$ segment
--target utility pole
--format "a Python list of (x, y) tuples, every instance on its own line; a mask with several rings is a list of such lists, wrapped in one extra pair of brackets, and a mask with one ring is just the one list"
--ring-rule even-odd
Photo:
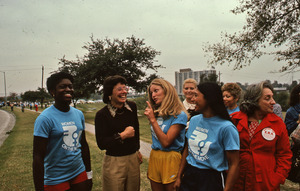
[(222, 83), (220, 82), (220, 78), (221, 74), (219, 70), (219, 83)]
[(5, 105), (7, 109), (7, 101), (6, 88), (6, 81), (5, 72), (1, 71), (0, 72), (2, 72), (4, 75), (4, 80), (5, 94)]
[[(40, 91), (44, 92), (43, 85), (44, 71), (44, 67), (42, 64), (42, 81), (41, 86), (42, 90)], [(41, 108), (43, 108), (43, 104), (44, 98), (42, 95), (41, 102)]]
[(42, 64), (42, 78), (41, 87), (43, 90), (43, 85), (44, 71), (44, 66)]

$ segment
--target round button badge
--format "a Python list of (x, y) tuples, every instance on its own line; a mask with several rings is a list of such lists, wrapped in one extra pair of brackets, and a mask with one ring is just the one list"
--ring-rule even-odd
[(276, 135), (274, 130), (270, 128), (265, 128), (262, 130), (262, 134), (263, 138), (269, 141), (273, 140), (274, 139)]

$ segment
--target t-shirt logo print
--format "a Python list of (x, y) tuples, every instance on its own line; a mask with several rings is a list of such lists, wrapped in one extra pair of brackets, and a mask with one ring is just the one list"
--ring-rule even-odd
[[(163, 124), (163, 118), (162, 117), (158, 117), (157, 120), (157, 122), (163, 132), (164, 132), (164, 130), (166, 126), (167, 125)], [(151, 131), (153, 136), (158, 140), (158, 139), (153, 129), (152, 124), (151, 127)]]
[(199, 129), (195, 129), (192, 134), (190, 140), (189, 138), (189, 142), (190, 148), (194, 156), (200, 160), (203, 160), (201, 161), (208, 159), (208, 157), (204, 157), (207, 153), (212, 142), (208, 141), (204, 141), (207, 139), (207, 134), (198, 130)]
[(64, 143), (63, 148), (67, 149), (68, 150), (76, 150), (79, 144), (79, 138), (81, 134), (81, 130), (78, 134), (77, 130), (77, 126), (73, 125), (69, 125), (71, 126), (62, 126), (62, 127), (64, 131), (64, 135), (63, 139)]

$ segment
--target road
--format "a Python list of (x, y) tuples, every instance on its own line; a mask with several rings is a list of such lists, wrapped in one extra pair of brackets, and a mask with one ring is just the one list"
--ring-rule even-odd
[(0, 109), (0, 147), (1, 147), (3, 143), (8, 136), (10, 131), (12, 130), (14, 126), (16, 121), (14, 115), (10, 113)]

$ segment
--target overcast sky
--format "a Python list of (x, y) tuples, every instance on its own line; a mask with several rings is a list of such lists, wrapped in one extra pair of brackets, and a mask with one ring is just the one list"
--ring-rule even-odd
[[(0, 72), (0, 96), (4, 96), (4, 71), (6, 76), (7, 96), (11, 92), (19, 93), (31, 90), (35, 90), (42, 85), (42, 65), (45, 69), (44, 76), (44, 88), (46, 79), (52, 71), (57, 70), (59, 59), (64, 56), (69, 60), (75, 60), (77, 55), (81, 58), (86, 52), (82, 47), (86, 42), (90, 42), (91, 35), (98, 39), (103, 39), (107, 37), (111, 39), (116, 38), (123, 39), (133, 35), (138, 38), (143, 39), (147, 46), (151, 46), (162, 53), (156, 57), (157, 63), (163, 65), (166, 69), (160, 69), (158, 74), (175, 85), (175, 71), (185, 68), (190, 68), (195, 71), (210, 69), (207, 64), (207, 57), (204, 57), (203, 46), (207, 41), (211, 43), (220, 41), (221, 31), (236, 32), (241, 29), (245, 21), (244, 16), (234, 15), (229, 11), (237, 5), (238, 0), (131, 0), (20, 0), (0, 0)], [(232, 71), (233, 66), (218, 66), (214, 69), (221, 73), (220, 80), (226, 82), (255, 83), (265, 79), (276, 80), (282, 83), (291, 83), (292, 77), (295, 81), (300, 78), (299, 72), (293, 75), (272, 74), (268, 72), (281, 68), (280, 64), (276, 64), (271, 57), (264, 57), (256, 61), (250, 66), (238, 71)]]

